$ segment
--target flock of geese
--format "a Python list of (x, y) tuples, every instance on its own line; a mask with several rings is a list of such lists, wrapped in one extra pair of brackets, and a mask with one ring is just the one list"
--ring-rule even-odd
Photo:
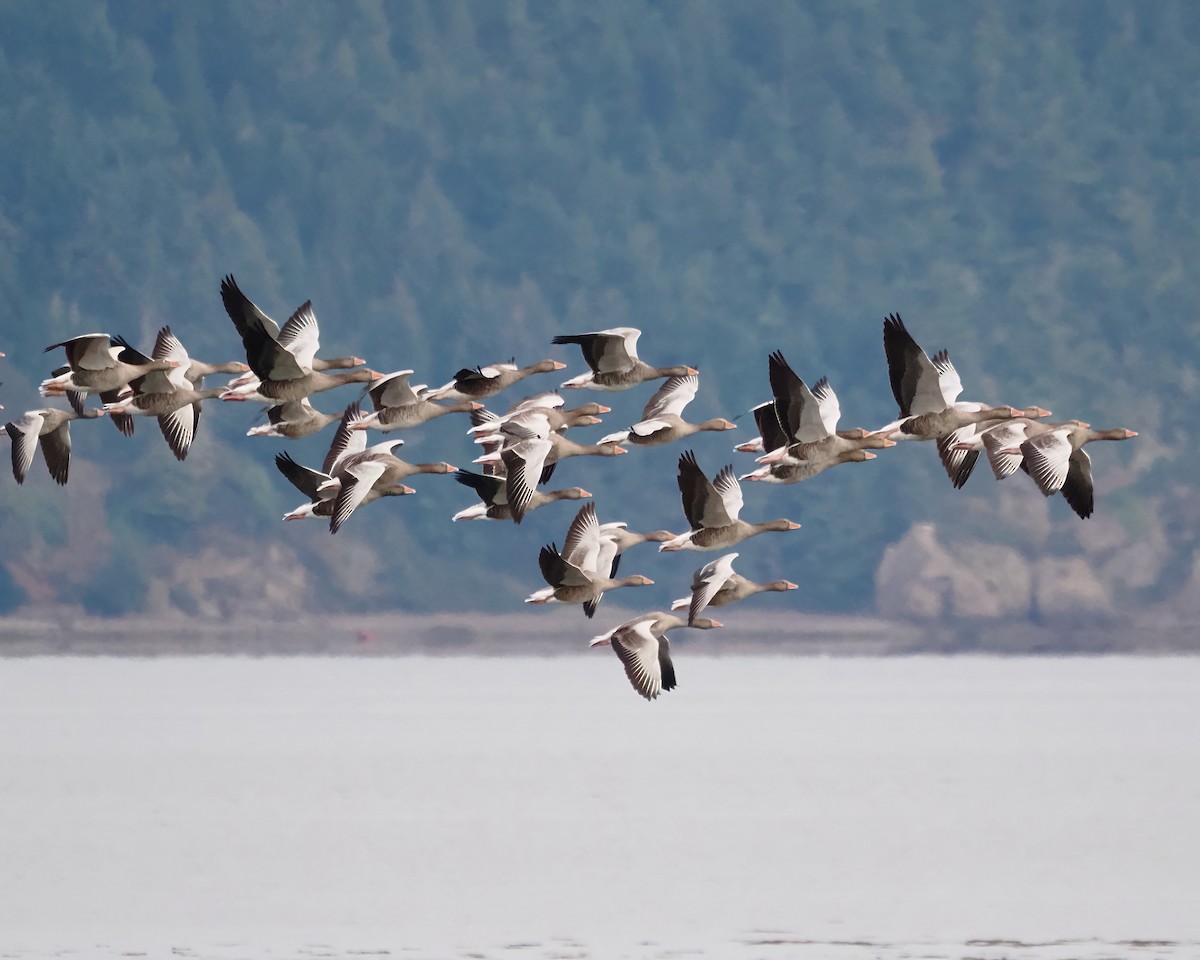
[[(404, 482), (418, 474), (451, 474), (479, 498), (451, 519), (521, 522), (529, 512), (556, 500), (584, 500), (561, 542), (542, 546), (537, 561), (546, 585), (526, 597), (527, 604), (578, 603), (590, 619), (607, 591), (652, 584), (643, 574), (617, 576), (622, 554), (643, 543), (657, 543), (660, 551), (720, 552), (692, 574), (690, 593), (663, 610), (645, 613), (591, 639), (614, 649), (634, 690), (649, 701), (677, 685), (667, 633), (678, 628), (711, 629), (723, 626), (705, 613), (762, 592), (796, 590), (791, 581), (756, 582), (735, 572), (732, 548), (762, 533), (795, 531), (800, 525), (787, 519), (752, 522), (742, 519), (743, 481), (794, 484), (843, 463), (866, 461), (902, 440), (933, 441), (953, 487), (965, 485), (982, 452), (998, 480), (1023, 469), (1046, 497), (1059, 493), (1081, 519), (1092, 515), (1094, 500), (1091, 461), (1083, 446), (1095, 440), (1123, 440), (1137, 435), (1129, 429), (1094, 430), (1082, 420), (1048, 422), (1049, 410), (959, 401), (962, 385), (945, 349), (929, 357), (894, 313), (883, 321), (883, 344), (899, 418), (878, 429), (839, 430), (840, 404), (827, 378), (808, 385), (777, 350), (768, 357), (770, 397), (752, 410), (759, 436), (733, 450), (759, 454), (756, 468), (739, 476), (729, 464), (710, 476), (690, 449), (680, 453), (676, 477), (688, 530), (635, 532), (619, 521), (600, 522), (591, 493), (579, 487), (547, 488), (559, 462), (575, 456), (620, 456), (630, 447), (670, 444), (701, 432), (734, 429), (726, 418), (690, 423), (682, 415), (699, 388), (698, 370), (686, 365), (651, 366), (637, 352), (640, 330), (624, 327), (553, 338), (553, 344), (579, 346), (588, 370), (561, 383), (560, 389), (615, 392), (662, 380), (631, 427), (583, 444), (567, 435), (577, 427), (597, 424), (610, 407), (591, 401), (568, 409), (559, 390), (538, 393), (497, 412), (483, 404), (529, 377), (566, 368), (554, 359), (519, 368), (513, 361), (464, 368), (440, 388), (411, 383), (412, 369), (379, 374), (357, 357), (319, 358), (319, 323), (308, 301), (281, 326), (263, 313), (228, 275), (220, 285), (221, 300), (242, 342), (246, 360), (216, 364), (195, 360), (168, 326), (162, 328), (148, 357), (118, 336), (87, 334), (49, 345), (46, 351), (64, 350), (66, 362), (40, 384), (42, 397), (64, 397), (69, 405), (31, 410), (4, 425), (12, 443), (12, 475), (23, 484), (40, 444), (49, 474), (59, 485), (68, 482), (71, 420), (107, 417), (128, 436), (138, 416), (154, 417), (176, 459), (184, 460), (194, 439), (205, 399), (265, 404), (268, 420), (247, 434), (297, 440), (338, 424), (321, 468), (302, 465), (284, 451), (274, 457), (279, 471), (306, 498), (283, 519), (322, 518), (335, 534), (358, 510), (376, 500), (416, 492)], [(475, 443), (482, 449), (477, 472), (444, 463), (408, 463), (396, 455), (400, 437), (368, 445), (368, 434), (412, 429), (454, 412), (468, 414)], [(353, 402), (339, 415), (314, 409), (310, 396), (347, 384), (364, 384), (371, 410)], [(206, 376), (235, 375), (221, 387), (204, 388)], [(85, 405), (94, 393), (100, 406)]]

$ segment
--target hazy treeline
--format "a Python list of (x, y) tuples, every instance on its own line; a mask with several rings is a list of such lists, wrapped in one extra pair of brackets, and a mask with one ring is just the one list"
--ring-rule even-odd
[[(766, 353), (781, 348), (805, 378), (831, 377), (847, 425), (877, 426), (895, 416), (879, 337), (882, 316), (897, 310), (928, 351), (948, 346), (972, 399), (1049, 406), (1057, 415), (1139, 430), (1136, 442), (1095, 450), (1098, 514), (1085, 524), (1019, 476), (999, 487), (983, 465), (964, 491), (951, 490), (930, 447), (904, 446), (793, 488), (748, 487), (746, 517), (792, 516), (804, 530), (742, 551), (747, 574), (798, 581), (797, 609), (870, 611), (883, 552), (919, 523), (932, 523), (951, 552), (983, 543), (1029, 563), (1071, 560), (1128, 607), (1175, 603), (1197, 557), (1196, 450), (1186, 442), (1200, 391), (1200, 281), (1193, 266), (1200, 209), (1200, 8), (1184, 3), (937, 4), (484, 2), (173, 4), (93, 1), (60, 6), (14, 1), (0, 8), (0, 298), (0, 397), (7, 417), (39, 404), (35, 386), (62, 357), (40, 353), (46, 344), (92, 330), (121, 334), (148, 349), (158, 326), (169, 323), (196, 357), (240, 359), (240, 345), (216, 293), (226, 272), (277, 319), (310, 297), (322, 322), (323, 353), (357, 353), (378, 370), (416, 369), (415, 381), (441, 384), (462, 364), (554, 356), (581, 371), (579, 352), (549, 346), (552, 335), (626, 324), (643, 328), (642, 356), (703, 371), (691, 417), (736, 416), (767, 397)], [(207, 616), (291, 608), (510, 609), (538, 580), (536, 547), (563, 533), (573, 511), (547, 507), (522, 527), (448, 522), (473, 496), (448, 478), (422, 477), (418, 496), (372, 506), (334, 538), (320, 525), (279, 522), (298, 498), (270, 463), (281, 443), (244, 438), (252, 410), (210, 403), (188, 462), (176, 464), (148, 419), (128, 441), (103, 422), (76, 424), (74, 478), (60, 491), (36, 464), (24, 489), (0, 477), (0, 609), (65, 601), (102, 613), (173, 607)], [(641, 527), (681, 527), (673, 447), (562, 467), (555, 481), (593, 490), (601, 516)], [(411, 432), (401, 456), (466, 464), (473, 454), (460, 416)], [(694, 563), (649, 555), (642, 567), (661, 584), (655, 603), (681, 594)], [(752, 428), (696, 441), (700, 462), (715, 472)], [(618, 396), (602, 430), (633, 422), (649, 390)], [(287, 448), (302, 462), (319, 463), (329, 433)], [(313, 400), (331, 412), (357, 396), (346, 388)]]

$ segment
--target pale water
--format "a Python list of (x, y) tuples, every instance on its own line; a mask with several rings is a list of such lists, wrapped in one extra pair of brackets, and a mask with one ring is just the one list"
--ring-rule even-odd
[(636, 697), (609, 649), (554, 659), (42, 659), (0, 662), (0, 956), (406, 957), (1013, 958), (1200, 957), (1200, 659), (820, 659), (688, 657), (685, 640), (675, 645), (680, 688), (651, 705)]

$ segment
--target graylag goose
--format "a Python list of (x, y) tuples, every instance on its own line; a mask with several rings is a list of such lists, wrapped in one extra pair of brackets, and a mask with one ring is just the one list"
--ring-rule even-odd
[(875, 459), (877, 455), (864, 448), (868, 446), (895, 446), (894, 442), (882, 436), (863, 437), (861, 444), (841, 449), (831, 455), (822, 455), (814, 459), (790, 459), (785, 462), (767, 463), (755, 470), (740, 476), (738, 480), (784, 484), (793, 484), (807, 480), (841, 463), (862, 462)]
[(733, 561), (740, 555), (735, 552), (721, 556), (698, 569), (693, 576), (690, 596), (673, 601), (672, 610), (687, 609), (689, 625), (695, 622), (701, 612), (708, 606), (721, 606), (735, 603), (762, 592), (779, 592), (797, 589), (797, 584), (787, 580), (779, 580), (768, 582), (755, 582), (733, 571)]
[(623, 521), (614, 521), (601, 524), (601, 536), (613, 541), (616, 547), (615, 559), (628, 550), (638, 545), (646, 543), (662, 543), (674, 539), (674, 534), (665, 530), (659, 530), (642, 533), (627, 530), (627, 523)]
[(529, 500), (539, 484), (547, 483), (559, 460), (581, 455), (614, 456), (626, 453), (625, 449), (614, 444), (581, 444), (550, 428), (548, 419), (542, 412), (526, 411), (502, 424), (499, 431), (505, 440), (499, 451), (488, 453), (476, 459), (475, 463), (487, 463), (499, 458), (504, 465), (507, 485), (506, 496), (515, 522), (520, 523)]
[(544, 392), (521, 400), (510, 406), (502, 416), (481, 407), (471, 414), (472, 426), (469, 432), (478, 438), (486, 434), (498, 432), (503, 424), (531, 413), (545, 415), (552, 431), (563, 432), (572, 427), (591, 425), (601, 422), (598, 415), (610, 412), (610, 407), (592, 402), (568, 409), (564, 409), (564, 400), (558, 393)]
[(1046, 497), (1060, 491), (1072, 509), (1080, 518), (1087, 519), (1092, 515), (1094, 508), (1094, 488), (1090, 458), (1082, 446), (1097, 440), (1125, 440), (1138, 436), (1135, 431), (1124, 428), (1096, 430), (1081, 422), (1055, 427), (1027, 439), (1017, 448), (1023, 457), (1025, 469)]
[(379, 372), (364, 368), (328, 375), (314, 367), (315, 354), (319, 348), (319, 327), (310, 301), (305, 301), (281, 328), (244, 295), (230, 275), (221, 284), (222, 301), (230, 318), (241, 337), (251, 371), (259, 378), (258, 393), (276, 403), (295, 400), (348, 383), (369, 382), (379, 378)]
[(413, 387), (410, 382), (413, 370), (402, 370), (382, 376), (366, 389), (374, 411), (358, 422), (358, 429), (374, 429), (385, 432), (416, 427), (438, 417), (457, 412), (470, 412), (482, 409), (482, 404), (470, 399), (447, 404), (442, 404), (418, 396), (423, 386)]
[(201, 400), (219, 397), (225, 387), (202, 389), (202, 376), (193, 375), (192, 362), (185, 348), (169, 327), (160, 328), (152, 354), (153, 359), (171, 361), (175, 365), (167, 370), (155, 370), (134, 379), (129, 384), (130, 391), (119, 399), (104, 404), (103, 413), (115, 418), (134, 415), (152, 416), (156, 418), (163, 436), (175, 457), (182, 462), (188, 455), (201, 416)]
[[(447, 473), (449, 464), (407, 464), (385, 451), (369, 449), (342, 459), (332, 475), (301, 466), (285, 452), (277, 454), (275, 460), (278, 469), (303, 493), (309, 497), (309, 502), (285, 515), (284, 521), (314, 517), (329, 518), (331, 534), (336, 534), (357, 508), (388, 496), (412, 495), (416, 490), (400, 482), (399, 478), (417, 473)], [(397, 440), (387, 442), (388, 446), (400, 444)]]
[[(355, 509), (386, 496), (412, 495), (417, 491), (401, 483), (389, 484), (382, 481), (381, 471), (374, 468), (360, 469), (356, 473), (346, 472), (335, 476), (300, 465), (286, 451), (275, 455), (276, 466), (289, 481), (310, 500), (282, 517), (286, 521), (316, 517), (330, 520), (331, 533), (335, 533)], [(353, 491), (341, 505), (339, 514), (339, 502), (345, 482)]]
[(698, 423), (687, 422), (682, 417), (683, 410), (694, 398), (698, 389), (698, 375), (693, 375), (671, 376), (653, 395), (643, 409), (641, 420), (626, 430), (613, 433), (601, 438), (600, 444), (627, 442), (637, 446), (651, 446), (669, 443), (703, 431), (721, 431), (735, 429), (736, 425), (724, 418), (714, 418)]
[(961, 489), (972, 473), (980, 452), (984, 449), (983, 434), (1008, 424), (1031, 423), (1051, 415), (1051, 411), (1033, 405), (1021, 411), (1019, 417), (1001, 421), (997, 424), (988, 421), (963, 425), (945, 436), (937, 438), (937, 450), (944, 468), (955, 489)]
[[(460, 469), (455, 475), (458, 482), (473, 489), (482, 501), (453, 514), (452, 521), (467, 520), (514, 520), (507, 498), (505, 477), (478, 474)], [(525, 514), (550, 502), (562, 500), (575, 500), (591, 498), (591, 494), (582, 488), (574, 487), (551, 491), (534, 491), (524, 507)]]
[(967, 453), (984, 449), (995, 477), (999, 480), (1007, 478), (1023, 466), (1024, 457), (1018, 448), (1027, 439), (1050, 430), (1066, 426), (1088, 427), (1087, 423), (1077, 420), (1071, 420), (1060, 423), (1047, 423), (1034, 418), (1022, 417), (996, 424), (957, 444), (958, 452)]
[(340, 420), (340, 414), (325, 414), (315, 409), (306, 397), (299, 400), (270, 405), (266, 412), (268, 423), (256, 425), (247, 431), (246, 436), (277, 437), (287, 439), (301, 439), (315, 434), (331, 423)]
[[(895, 443), (882, 435), (877, 437), (860, 428), (838, 431), (840, 404), (827, 378), (822, 378), (811, 389), (792, 369), (780, 350), (769, 355), (769, 377), (774, 398), (772, 404), (779, 431), (786, 437), (785, 442), (769, 449), (757, 462), (768, 466), (744, 475), (742, 479), (782, 483), (794, 483), (809, 479), (837, 464), (874, 459), (874, 454), (863, 456), (863, 451), (891, 446)], [(764, 410), (760, 419), (765, 419), (770, 415)], [(774, 440), (778, 437), (778, 432), (770, 431)]]
[(912, 337), (897, 313), (884, 318), (883, 339), (892, 390), (900, 411), (901, 418), (875, 432), (897, 439), (932, 440), (947, 436), (965, 425), (1014, 418), (1021, 412), (1005, 405), (995, 407), (973, 402), (955, 402), (964, 387), (945, 349), (929, 358)]
[(471, 368), (462, 368), (455, 375), (453, 380), (439, 388), (427, 391), (421, 396), (428, 400), (448, 399), (453, 400), (481, 400), (496, 394), (531, 375), (563, 369), (565, 364), (552, 360), (546, 360), (523, 367), (517, 367), (514, 359), (506, 363), (497, 363)]
[(680, 365), (665, 367), (653, 367), (639, 358), (635, 347), (642, 331), (629, 327), (619, 327), (585, 334), (555, 336), (552, 341), (556, 345), (575, 344), (580, 346), (590, 370), (563, 383), (562, 388), (573, 389), (586, 388), (610, 391), (625, 390), (649, 380), (675, 376), (695, 375), (698, 371), (690, 366)]
[(76, 419), (90, 419), (100, 415), (98, 410), (87, 410), (82, 413), (55, 408), (28, 411), (21, 417), (4, 425), (11, 440), (11, 455), (13, 475), (18, 484), (23, 484), (40, 442), (47, 469), (53, 480), (61, 486), (68, 482), (71, 446), (69, 422)]
[[(230, 381), (219, 398), (223, 401), (238, 402), (256, 402), (271, 406), (281, 405), (279, 401), (260, 392), (261, 381), (252, 371)], [(319, 371), (348, 369), (363, 365), (364, 361), (360, 358), (348, 356), (326, 359), (313, 357), (313, 369)], [(335, 415), (333, 419), (338, 419), (340, 415)]]
[[(553, 446), (548, 462), (552, 464), (570, 456), (587, 455), (612, 456), (615, 451), (602, 449), (600, 444), (581, 444), (565, 436), (568, 427), (596, 423), (600, 420), (593, 415), (583, 414), (577, 417), (568, 412), (543, 408), (529, 408), (519, 410), (493, 421), (486, 410), (472, 413), (472, 419), (479, 422), (472, 429), (477, 444), (492, 446), (497, 439), (502, 447), (533, 436), (550, 440)], [(475, 462), (489, 462), (486, 457)]]
[(666, 635), (668, 631), (682, 627), (708, 630), (722, 627), (721, 622), (707, 618), (698, 618), (691, 623), (673, 614), (661, 611), (654, 611), (628, 621), (592, 639), (590, 646), (610, 645), (623, 665), (627, 677), (636, 692), (648, 700), (654, 700), (665, 690), (670, 691), (678, 685), (670, 653), (670, 645)]
[[(149, 358), (128, 344), (123, 338), (99, 333), (83, 335), (45, 347), (46, 353), (59, 347), (65, 348), (68, 369), (41, 383), (40, 390), (42, 396), (59, 396), (63, 395), (114, 392), (127, 385), (130, 381), (153, 371), (162, 371), (178, 366), (177, 360)], [(80, 401), (78, 397), (71, 402), (77, 409)]]
[[(643, 543), (655, 542), (660, 543), (673, 539), (674, 535), (668, 531), (662, 530), (640, 533), (629, 531), (626, 522), (621, 521), (605, 522), (599, 526), (600, 547), (596, 564), (597, 570), (610, 578), (616, 578), (622, 554), (628, 550)], [(589, 604), (592, 612), (601, 598), (602, 593)], [(589, 605), (585, 603), (585, 611), (589, 610)]]
[(731, 466), (725, 466), (711, 482), (699, 466), (693, 452), (689, 450), (680, 456), (677, 481), (681, 494), (684, 513), (691, 528), (689, 532), (659, 545), (660, 551), (697, 550), (718, 550), (727, 548), (759, 533), (800, 529), (800, 524), (784, 519), (752, 524), (739, 518), (743, 502), (742, 492)]
[(451, 473), (455, 467), (445, 463), (427, 464), (409, 464), (395, 457), (392, 451), (405, 442), (399, 438), (366, 447), (366, 434), (354, 428), (364, 414), (357, 402), (346, 408), (320, 470), (303, 467), (285, 453), (275, 456), (276, 465), (288, 480), (309, 498), (309, 502), (284, 516), (285, 521), (315, 516), (330, 519), (330, 531), (335, 534), (357, 508), (385, 496), (410, 495), (416, 491), (399, 481), (417, 473)]
[(556, 602), (583, 605), (585, 615), (591, 619), (604, 592), (615, 588), (653, 585), (653, 581), (640, 574), (613, 579), (607, 572), (616, 546), (612, 542), (607, 550), (601, 536), (594, 503), (589, 502), (582, 507), (570, 525), (561, 551), (553, 544), (544, 546), (539, 553), (539, 568), (548, 585), (526, 598), (525, 603), (542, 604)]
[(139, 415), (156, 417), (165, 441), (177, 460), (186, 460), (200, 419), (201, 400), (218, 397), (224, 388), (220, 387), (195, 390), (184, 377), (182, 383), (171, 382), (163, 372), (157, 371), (133, 380), (132, 392), (117, 401), (105, 403), (100, 413), (115, 417)]
[(388, 450), (375, 448), (395, 445), (400, 441), (389, 441), (345, 458), (338, 466), (335, 478), (340, 481), (331, 516), (330, 532), (335, 535), (357, 507), (383, 496), (415, 493), (413, 489), (400, 482), (417, 474), (448, 474), (456, 472), (457, 468), (445, 462), (411, 464), (396, 457)]

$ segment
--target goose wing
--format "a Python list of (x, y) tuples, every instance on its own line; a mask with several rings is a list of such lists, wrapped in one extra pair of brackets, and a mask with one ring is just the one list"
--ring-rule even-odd
[(1008, 421), (1003, 421), (985, 430), (981, 436), (983, 446), (996, 479), (1003, 479), (1015, 473), (1023, 461), (1023, 455), (1019, 453), (1009, 453), (1005, 451), (1018, 448), (1028, 437), (1032, 421), (1022, 418), (1015, 418)]
[(490, 506), (499, 505), (507, 503), (504, 478), (500, 477), (483, 475), (460, 469), (455, 474), (455, 478), (459, 483), (469, 487), (477, 494), (485, 505)]
[[(231, 275), (222, 280), (221, 295), (226, 311), (242, 339), (248, 364), (254, 374), (264, 381), (296, 379), (308, 372), (300, 366), (292, 349), (306, 349), (307, 337), (316, 335), (303, 331), (310, 321), (300, 314), (307, 309), (311, 314), (311, 303), (305, 303), (285, 324), (283, 330), (242, 292)], [(311, 323), (315, 325), (315, 315), (311, 315)], [(287, 339), (280, 343), (286, 332)], [(311, 354), (308, 362), (311, 368)]]
[[(779, 423), (788, 434), (791, 441), (809, 442), (822, 439), (832, 432), (826, 427), (818, 399), (805, 383), (792, 369), (780, 351), (775, 351), (769, 355), (769, 376)], [(833, 422), (836, 428), (836, 415)], [(837, 402), (834, 396), (833, 403)]]
[(374, 409), (379, 410), (385, 407), (397, 407), (409, 405), (418, 402), (418, 397), (411, 387), (410, 380), (413, 370), (402, 370), (387, 375), (371, 384), (368, 391)]
[(732, 563), (739, 555), (736, 551), (722, 556), (704, 565), (693, 574), (692, 595), (689, 607), (689, 624), (695, 621), (696, 617), (703, 611), (734, 573)]
[[(137, 403), (136, 397), (156, 395), (160, 397), (174, 394), (177, 390), (184, 389), (184, 383), (178, 383), (169, 374), (175, 371), (153, 370), (130, 381), (129, 386), (136, 396), (134, 402)], [(187, 382), (186, 389), (191, 389), (191, 385)]]
[(587, 502), (578, 512), (569, 527), (564, 542), (562, 555), (570, 564), (587, 573), (596, 573), (598, 569), (598, 561), (601, 544), (600, 527), (596, 515), (594, 502)]
[[(618, 543), (614, 536), (604, 534), (604, 528), (613, 526), (608, 524), (602, 526), (599, 550), (595, 563), (595, 572), (601, 577), (615, 579), (619, 568), (621, 556), (618, 549)], [(592, 618), (604, 594), (602, 590), (594, 597), (583, 604), (585, 614), (588, 618)]]
[(347, 457), (365, 451), (367, 444), (367, 431), (353, 429), (354, 425), (364, 417), (360, 404), (355, 402), (347, 406), (336, 430), (322, 466), (322, 471), (329, 476), (333, 475), (342, 461)]
[(171, 413), (157, 417), (159, 426), (163, 436), (176, 458), (182, 462), (186, 458), (198, 424), (199, 404), (187, 403)]
[(108, 334), (96, 333), (78, 336), (46, 347), (45, 353), (60, 347), (65, 349), (68, 366), (73, 369), (96, 371), (107, 370), (115, 365), (116, 352), (112, 348), (113, 341)]
[(278, 363), (286, 364), (291, 355), (278, 344), (277, 340), (280, 334), (280, 327), (247, 297), (240, 289), (232, 275), (227, 275), (222, 281), (220, 291), (223, 304), (242, 341), (248, 364), (254, 374), (262, 380), (274, 379), (274, 367)]
[(506, 468), (506, 495), (514, 521), (520, 523), (528, 509), (541, 476), (544, 463), (553, 446), (550, 440), (536, 437), (520, 441), (500, 452)]
[(330, 525), (330, 534), (336, 534), (340, 528), (363, 502), (386, 469), (386, 463), (382, 457), (368, 454), (361, 454), (351, 458), (339, 473), (340, 485), (334, 504)]
[[(892, 314), (884, 319), (883, 336), (891, 386), (902, 417), (914, 416), (944, 410), (961, 391), (961, 385), (945, 350), (941, 351), (932, 361), (910, 335), (898, 314)], [(954, 393), (950, 400), (946, 398), (947, 393)]]
[(228, 315), (241, 335), (245, 335), (243, 331), (254, 330), (260, 331), (274, 341), (280, 336), (280, 327), (243, 293), (232, 275), (227, 275), (222, 281), (220, 290), (222, 301)]
[(685, 515), (692, 529), (726, 526), (734, 522), (741, 507), (741, 490), (730, 466), (725, 467), (718, 476), (716, 482), (710, 482), (698, 464), (693, 451), (688, 450), (681, 454), (677, 479)]
[[(938, 455), (947, 474), (956, 489), (961, 489), (971, 474), (978, 459), (982, 431), (987, 428), (987, 424), (969, 423), (958, 428), (947, 435), (937, 438), (936, 443)], [(975, 449), (958, 449), (959, 444), (973, 444)]]
[(18, 419), (5, 424), (5, 429), (11, 440), (11, 455), (13, 475), (19, 485), (23, 483), (36, 453), (40, 432), (45, 421), (41, 411), (29, 411)]
[(626, 675), (635, 691), (648, 700), (656, 699), (664, 689), (669, 690), (675, 687), (675, 678), (669, 652), (669, 643), (665, 637), (659, 638), (652, 633), (652, 621), (642, 619), (623, 626), (611, 634), (610, 643), (624, 667)]
[(636, 345), (642, 332), (636, 328), (620, 327), (584, 334), (555, 336), (551, 342), (555, 344), (576, 344), (580, 346), (588, 366), (596, 373), (616, 373), (631, 370), (638, 360)]
[(321, 486), (331, 479), (329, 474), (303, 466), (297, 462), (286, 452), (280, 452), (275, 455), (275, 463), (280, 472), (303, 494), (313, 503), (325, 498), (319, 490)]
[(1020, 446), (1028, 472), (1045, 496), (1049, 496), (1063, 488), (1067, 478), (1073, 450), (1066, 430), (1052, 430), (1026, 440)]
[(43, 454), (48, 471), (55, 482), (64, 486), (68, 480), (71, 446), (71, 440), (69, 426), (69, 420), (63, 418), (59, 425), (44, 435), (41, 439)]
[(554, 543), (542, 547), (539, 553), (539, 567), (546, 582), (553, 587), (577, 587), (590, 586), (592, 582), (587, 573), (565, 557)]
[(670, 376), (644, 406), (641, 421), (649, 421), (666, 416), (682, 416), (683, 411), (694, 398), (698, 389), (698, 375)]
[(526, 397), (513, 403), (506, 412), (510, 414), (522, 409), (551, 409), (564, 407), (565, 400), (561, 395), (553, 391), (544, 391), (544, 392)]
[(840, 419), (840, 403), (827, 377), (822, 377), (812, 388), (811, 392), (816, 404), (818, 416), (827, 436), (831, 436), (836, 433), (838, 423)]
[(1094, 490), (1090, 457), (1084, 449), (1078, 449), (1071, 454), (1066, 478), (1061, 489), (1063, 497), (1079, 517), (1085, 519), (1092, 515), (1094, 506)]
[(742, 490), (731, 465), (727, 465), (718, 474), (712, 484), (720, 499), (719, 510), (714, 507), (713, 512), (713, 519), (724, 522), (706, 523), (707, 526), (725, 526), (737, 520), (743, 505), (743, 495)]
[(931, 358), (938, 375), (937, 384), (941, 396), (942, 408), (947, 408), (954, 404), (963, 389), (960, 377), (948, 356), (948, 351), (944, 349)]
[(768, 401), (754, 407), (752, 411), (763, 445), (764, 452), (770, 452), (780, 447), (788, 445), (790, 441), (781, 424), (774, 401)]
[[(281, 330), (277, 342), (289, 355), (297, 371), (286, 376), (278, 374), (273, 379), (294, 379), (311, 371), (313, 359), (319, 348), (319, 325), (310, 300), (306, 301), (288, 319)], [(276, 361), (277, 366), (287, 366), (287, 357), (279, 357)]]
[(266, 413), (269, 422), (276, 425), (281, 424), (304, 422), (316, 414), (316, 410), (312, 406), (309, 400), (307, 397), (297, 400), (291, 400), (269, 406)]
[(155, 360), (170, 360), (175, 362), (176, 366), (165, 371), (167, 378), (176, 389), (185, 388), (191, 389), (192, 385), (187, 376), (192, 361), (185, 347), (169, 326), (164, 326), (157, 333), (155, 343), (150, 356)]

